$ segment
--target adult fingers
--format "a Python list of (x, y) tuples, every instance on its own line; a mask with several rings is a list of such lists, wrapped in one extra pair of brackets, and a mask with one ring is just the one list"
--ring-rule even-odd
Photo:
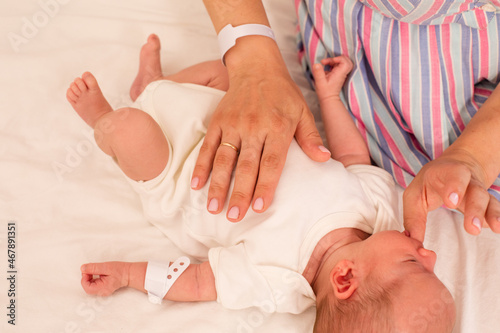
[[(304, 111), (300, 120), (296, 128), (295, 135), (297, 142), (307, 156), (311, 159), (318, 162), (324, 162), (330, 159), (331, 155), (330, 151), (323, 145), (323, 141), (315, 124), (314, 118), (312, 114), (306, 106), (304, 106), (307, 110)], [(289, 145), (291, 141), (283, 141)], [(267, 156), (271, 157), (274, 155), (270, 154)], [(280, 144), (277, 144), (281, 147), (285, 147)], [(278, 151), (283, 152), (283, 148)]]
[(218, 148), (221, 141), (221, 132), (212, 122), (209, 127), (206, 135), (200, 148), (199, 154), (193, 172), (191, 180), (191, 188), (197, 190), (202, 188), (206, 183), (209, 177), (212, 170), (214, 159)]
[(241, 143), (238, 138), (233, 136), (232, 138), (226, 137), (222, 138), (220, 145), (217, 148), (213, 162), (212, 176), (208, 193), (208, 197), (207, 208), (210, 213), (217, 214), (221, 212), (224, 206), (224, 205), (230, 184), (232, 175), (236, 162), (238, 159), (238, 155)]
[(430, 164), (425, 181), (429, 190), (428, 204), (431, 210), (438, 208), (443, 204), (450, 209), (454, 209), (460, 206), (470, 182), (471, 182), (471, 172), (466, 166), (458, 164), (441, 163)]
[(252, 206), (253, 210), (260, 213), (265, 211), (270, 205), (273, 199), (275, 191), (277, 186), (285, 163), (287, 154), (292, 138), (269, 138), (266, 142), (261, 159), (258, 180), (255, 188), (253, 204)]
[(235, 170), (234, 185), (228, 205), (227, 219), (233, 222), (238, 222), (245, 216), (253, 197), (258, 175), (259, 175), (259, 167), (261, 159), (262, 149), (262, 143), (255, 138), (250, 138), (245, 141), (242, 144), (241, 150)]
[(470, 181), (471, 175), (469, 170), (465, 166), (435, 160), (427, 164), (416, 176), (405, 191), (403, 197), (404, 223), (405, 227), (413, 238), (423, 241), (425, 233), (426, 225), (427, 213), (439, 207), (443, 204), (452, 209), (456, 208), (460, 205), (466, 189)]
[(490, 198), (485, 218), (487, 223), (493, 232), (498, 233), (500, 233), (500, 203), (493, 195), (489, 194)]
[(460, 208), (464, 214), (464, 229), (469, 233), (473, 235), (477, 235), (480, 233), (484, 223), (486, 222), (485, 219), (486, 212), (490, 201), (490, 194), (476, 181), (472, 180), (468, 187), (462, 204)]
[(293, 138), (293, 127), (288, 119), (276, 116), (272, 117), (268, 112), (268, 124), (272, 124), (269, 128), (266, 135), (261, 134), (252, 136), (248, 135), (246, 140), (242, 142), (242, 146), (235, 172), (235, 181), (228, 207), (227, 219), (234, 222), (241, 220), (245, 215), (253, 198), (253, 210), (260, 213), (265, 211), (271, 203), (285, 162), (288, 149)]

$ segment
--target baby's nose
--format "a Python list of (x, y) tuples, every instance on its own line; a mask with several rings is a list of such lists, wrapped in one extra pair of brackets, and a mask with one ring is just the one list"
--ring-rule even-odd
[(437, 257), (436, 252), (432, 251), (422, 247), (418, 249), (418, 253), (420, 254), (422, 262), (424, 266), (428, 271), (433, 272)]

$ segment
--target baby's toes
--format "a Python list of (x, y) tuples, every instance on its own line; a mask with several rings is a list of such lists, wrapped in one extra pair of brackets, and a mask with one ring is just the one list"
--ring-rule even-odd
[(86, 84), (82, 78), (76, 78), (74, 82), (74, 83), (78, 88), (81, 92), (85, 92), (88, 89)]
[(76, 103), (78, 97), (73, 91), (71, 88), (68, 88), (66, 95), (67, 100), (72, 104)]
[(81, 95), (81, 91), (78, 86), (74, 81), (70, 86), (70, 90), (78, 97)]
[(96, 79), (93, 74), (89, 72), (86, 72), (82, 74), (82, 83), (84, 84), (85, 88), (90, 90), (99, 89), (98, 83)]

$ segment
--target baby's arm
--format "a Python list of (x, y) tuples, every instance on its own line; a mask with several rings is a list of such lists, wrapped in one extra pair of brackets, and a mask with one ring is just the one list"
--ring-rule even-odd
[[(323, 59), (320, 64), (315, 64), (312, 71), (315, 81), (316, 89), (319, 99), (322, 117), (325, 127), (325, 131), (328, 145), (332, 154), (332, 158), (341, 162), (346, 167), (353, 164), (371, 164), (368, 149), (365, 142), (340, 98), (339, 94), (347, 76), (353, 66), (348, 57), (343, 56), (333, 58)], [(327, 65), (332, 67), (331, 71), (325, 72), (323, 66)]]
[[(86, 293), (94, 295), (105, 296), (109, 296), (122, 287), (130, 287), (146, 293), (144, 286), (147, 266), (148, 262), (127, 263), (129, 262), (106, 262), (102, 263), (90, 263), (82, 265), (81, 269), (82, 275), (81, 284)], [(216, 300), (217, 296), (215, 285), (215, 278), (208, 261), (201, 264), (191, 264), (179, 277), (165, 296), (164, 299), (175, 301), (209, 301)]]

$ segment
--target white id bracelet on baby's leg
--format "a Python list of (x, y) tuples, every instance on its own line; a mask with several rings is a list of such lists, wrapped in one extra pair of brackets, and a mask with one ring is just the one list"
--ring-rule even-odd
[(148, 262), (146, 273), (144, 288), (148, 291), (148, 295), (149, 301), (155, 304), (161, 304), (164, 297), (180, 275), (186, 270), (190, 263), (190, 259), (184, 256), (182, 256), (170, 265), (152, 261)]
[(233, 27), (230, 23), (220, 30), (218, 35), (218, 39), (221, 55), (222, 62), (225, 64), (224, 57), (227, 51), (231, 48), (236, 44), (236, 39), (246, 36), (254, 35), (258, 35), (265, 36), (271, 38), (275, 40), (274, 34), (271, 28), (265, 25), (257, 24), (246, 24), (235, 27)]

